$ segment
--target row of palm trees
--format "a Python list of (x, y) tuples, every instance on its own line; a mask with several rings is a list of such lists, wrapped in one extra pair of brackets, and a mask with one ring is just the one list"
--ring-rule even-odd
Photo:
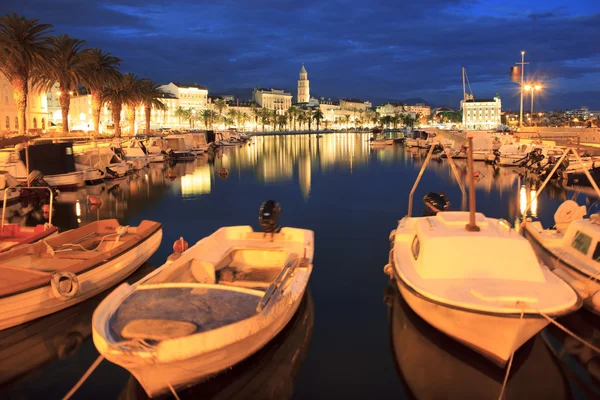
[(0, 72), (10, 81), (18, 113), (20, 134), (27, 132), (26, 119), (27, 99), (30, 91), (49, 91), (57, 82), (59, 87), (59, 99), (62, 115), (62, 134), (67, 134), (69, 130), (68, 120), (71, 94), (79, 91), (83, 88), (91, 94), (94, 129), (99, 131), (101, 110), (104, 104), (108, 104), (112, 112), (115, 132), (115, 136), (121, 136), (120, 122), (123, 105), (127, 105), (127, 112), (131, 127), (135, 125), (135, 108), (142, 104), (146, 119), (146, 132), (150, 131), (150, 119), (152, 107), (163, 111), (167, 107), (159, 100), (166, 95), (159, 89), (159, 85), (149, 79), (143, 79), (132, 73), (123, 74), (119, 71), (120, 59), (98, 48), (85, 48), (86, 42), (66, 35), (50, 36), (52, 25), (40, 23), (38, 19), (28, 19), (15, 13), (0, 17)]

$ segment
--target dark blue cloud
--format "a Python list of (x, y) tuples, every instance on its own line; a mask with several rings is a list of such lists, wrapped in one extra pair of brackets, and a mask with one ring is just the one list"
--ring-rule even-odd
[(102, 47), (123, 59), (123, 69), (161, 81), (190, 81), (207, 85), (211, 91), (223, 91), (236, 87), (282, 87), (294, 91), (300, 63), (304, 62), (308, 70), (312, 92), (323, 96), (356, 97), (375, 100), (421, 97), (435, 103), (457, 106), (462, 94), (461, 66), (466, 67), (476, 97), (487, 97), (498, 93), (504, 98), (505, 108), (517, 107), (517, 86), (508, 80), (508, 68), (519, 60), (521, 48), (527, 50), (527, 76), (543, 82), (545, 89), (539, 96), (538, 106), (550, 108), (590, 107), (600, 110), (600, 97), (593, 88), (600, 87), (600, 3), (595, 0), (566, 1), (552, 0), (523, 2), (515, 0), (422, 0), (418, 2), (337, 0), (323, 2), (271, 0), (241, 1), (176, 1), (168, 3), (158, 0), (53, 0), (2, 0), (0, 12), (15, 12), (53, 24), (57, 33), (67, 33), (87, 40), (89, 45)]

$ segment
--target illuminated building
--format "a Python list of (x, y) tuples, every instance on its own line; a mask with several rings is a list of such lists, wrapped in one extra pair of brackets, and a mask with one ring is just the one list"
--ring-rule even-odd
[(498, 95), (492, 99), (483, 99), (477, 100), (472, 98), (465, 101), (461, 101), (461, 108), (463, 112), (463, 128), (469, 130), (481, 130), (496, 129), (501, 123), (501, 100)]
[(273, 89), (261, 89), (255, 88), (253, 94), (253, 100), (261, 107), (273, 110), (277, 110), (278, 112), (282, 113), (288, 109), (292, 104), (292, 95), (288, 93), (283, 90)]
[[(12, 85), (4, 76), (0, 74), (0, 132), (18, 131), (19, 126), (17, 109), (13, 96)], [(48, 123), (48, 110), (46, 93), (41, 93), (30, 90), (27, 100), (26, 119), (26, 129), (39, 129), (46, 130)]]
[(308, 103), (310, 100), (310, 92), (309, 81), (307, 76), (307, 72), (303, 63), (299, 74), (298, 87), (298, 92), (297, 103)]

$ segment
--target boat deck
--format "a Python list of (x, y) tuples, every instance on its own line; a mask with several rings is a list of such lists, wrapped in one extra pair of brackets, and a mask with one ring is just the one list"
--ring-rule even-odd
[(109, 324), (113, 338), (118, 341), (125, 340), (122, 334), (124, 328), (131, 322), (142, 320), (161, 320), (167, 324), (171, 321), (184, 322), (190, 323), (196, 326), (195, 333), (210, 331), (248, 318), (256, 315), (256, 308), (261, 297), (260, 295), (225, 289), (201, 287), (181, 287), (177, 288), (150, 288), (134, 291), (122, 304), (111, 318)]

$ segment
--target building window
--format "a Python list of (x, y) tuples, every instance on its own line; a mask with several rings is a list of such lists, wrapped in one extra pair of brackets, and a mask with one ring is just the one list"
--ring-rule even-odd
[(19, 128), (19, 124), (18, 117), (15, 117), (15, 129), (18, 130)]
[(7, 115), (5, 125), (6, 125), (6, 129), (9, 130), (10, 128), (10, 119)]
[(45, 118), (42, 118), (41, 121), (41, 126), (42, 130), (45, 130)]
[(36, 129), (37, 129), (37, 120), (34, 116), (33, 121), (33, 128)]

